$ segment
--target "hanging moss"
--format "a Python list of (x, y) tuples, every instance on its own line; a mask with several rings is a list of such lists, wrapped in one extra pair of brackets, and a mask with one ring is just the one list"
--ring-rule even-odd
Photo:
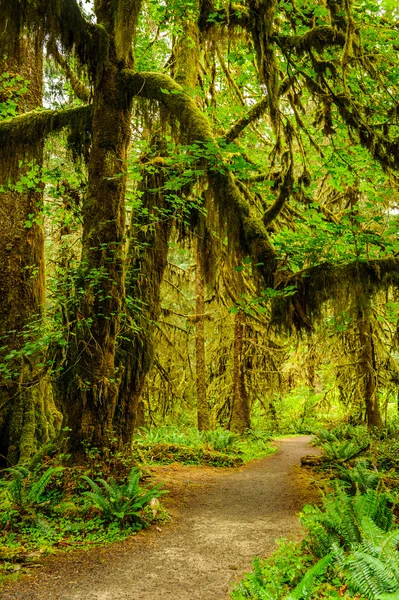
[(20, 161), (24, 152), (31, 154), (33, 145), (38, 145), (38, 141), (43, 139), (50, 134), (68, 128), (76, 140), (87, 137), (91, 128), (92, 107), (87, 105), (61, 110), (52, 110), (32, 111), (0, 122), (0, 144), (1, 174), (3, 181), (6, 180), (13, 168), (16, 155)]
[(108, 50), (108, 36), (102, 27), (88, 22), (83, 15), (78, 3), (74, 0), (40, 0), (40, 2), (33, 2), (29, 0), (0, 0), (0, 12), (5, 29), (0, 36), (0, 54), (14, 53), (16, 45), (22, 32), (31, 29), (43, 28), (44, 33), (49, 37), (59, 41), (65, 51), (73, 52), (83, 66), (88, 67), (91, 74), (95, 73), (99, 66), (106, 61)]
[(265, 84), (268, 92), (270, 120), (278, 136), (279, 130), (278, 101), (279, 97), (279, 68), (276, 59), (275, 53), (274, 24), (276, 5), (276, 0), (249, 0), (250, 14), (250, 29), (256, 54), (260, 79), (261, 83)]
[(285, 279), (280, 288), (295, 286), (297, 290), (293, 296), (276, 298), (273, 303), (271, 323), (290, 331), (293, 325), (297, 330), (310, 329), (315, 321), (321, 317), (323, 305), (330, 300), (335, 302), (341, 306), (348, 306), (353, 303), (360, 308), (361, 303), (374, 295), (378, 291), (387, 289), (392, 286), (399, 287), (399, 259), (393, 258), (388, 258), (362, 262), (355, 262), (345, 265), (323, 264), (304, 270)]
[(180, 123), (180, 127), (190, 144), (194, 142), (202, 144), (204, 149), (204, 161), (208, 163), (208, 178), (214, 194), (215, 200), (221, 216), (221, 225), (226, 224), (229, 237), (232, 243), (242, 248), (244, 252), (250, 255), (259, 272), (266, 286), (273, 286), (276, 263), (275, 253), (269, 241), (267, 233), (261, 221), (251, 216), (250, 205), (238, 188), (231, 171), (224, 166), (223, 154), (217, 144), (206, 116), (199, 110), (195, 103), (173, 79), (166, 75), (146, 72), (138, 74), (125, 69), (121, 74), (126, 89), (126, 93), (157, 101), (168, 110), (169, 114)]
[(131, 65), (133, 62), (132, 47), (132, 39), (134, 39), (135, 31), (138, 17), (142, 2), (142, 0), (119, 0), (117, 4), (114, 29), (115, 35), (115, 43), (117, 59), (122, 62), (127, 66)]

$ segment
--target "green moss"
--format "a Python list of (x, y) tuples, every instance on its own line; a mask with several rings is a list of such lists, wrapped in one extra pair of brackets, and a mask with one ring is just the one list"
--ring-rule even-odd
[(355, 305), (362, 310), (368, 307), (361, 306), (364, 299), (368, 299), (380, 290), (385, 290), (392, 286), (399, 287), (399, 258), (389, 258), (360, 262), (355, 262), (345, 265), (323, 264), (302, 271), (284, 280), (282, 287), (294, 285), (298, 290), (292, 297), (279, 297), (273, 302), (272, 313), (272, 323), (282, 326), (289, 331), (293, 324), (298, 330), (309, 329), (311, 323), (321, 317), (323, 305), (330, 300), (334, 301), (338, 307)]
[(127, 94), (157, 101), (166, 108), (172, 118), (180, 123), (180, 127), (190, 143), (194, 142), (203, 144), (204, 150), (204, 161), (208, 163), (208, 177), (221, 218), (221, 223), (227, 225), (227, 232), (230, 240), (236, 247), (240, 247), (251, 256), (266, 286), (272, 286), (274, 282), (274, 273), (276, 265), (275, 255), (266, 231), (261, 221), (251, 216), (250, 206), (248, 201), (240, 191), (230, 171), (224, 167), (223, 153), (217, 144), (206, 116), (202, 114), (194, 102), (172, 78), (166, 75), (151, 72), (137, 73), (127, 70), (123, 70), (121, 76)]
[(18, 159), (21, 160), (21, 153), (30, 151), (31, 155), (33, 145), (53, 132), (68, 128), (75, 138), (81, 139), (91, 128), (92, 107), (87, 105), (61, 110), (50, 110), (32, 111), (0, 122), (0, 157), (2, 161), (2, 170), (1, 175), (4, 181), (11, 171), (14, 161), (13, 155), (18, 153)]
[(175, 462), (179, 462), (185, 464), (207, 465), (219, 467), (228, 467), (241, 466), (244, 462), (242, 458), (235, 455), (231, 455), (220, 452), (207, 450), (200, 448), (193, 448), (177, 444), (159, 443), (157, 444), (142, 444), (133, 447), (133, 452), (138, 461), (144, 461), (150, 463), (170, 464)]

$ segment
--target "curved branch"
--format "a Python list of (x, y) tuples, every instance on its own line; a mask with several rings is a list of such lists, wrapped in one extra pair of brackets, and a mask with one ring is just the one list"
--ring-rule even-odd
[(280, 213), (289, 197), (291, 196), (294, 181), (293, 172), (293, 167), (291, 162), (287, 171), (280, 189), (278, 197), (271, 207), (264, 213), (263, 220), (264, 227), (268, 227), (272, 222)]
[(329, 26), (318, 26), (306, 32), (305, 34), (296, 36), (276, 36), (276, 41), (281, 48), (287, 50), (294, 50), (299, 54), (301, 54), (312, 49), (315, 49), (321, 52), (325, 47), (337, 46), (344, 47), (345, 43), (345, 33)]
[(83, 138), (85, 133), (91, 129), (92, 108), (90, 104), (61, 110), (45, 110), (28, 112), (0, 122), (0, 157), (6, 164), (17, 148), (19, 153), (22, 152), (38, 143), (38, 140), (43, 139), (50, 134), (66, 128), (79, 135)]
[(226, 134), (222, 138), (225, 143), (228, 144), (235, 140), (245, 128), (253, 122), (259, 119), (264, 113), (267, 109), (269, 105), (269, 101), (267, 97), (261, 100), (250, 109), (242, 118), (238, 120)]
[(55, 61), (64, 72), (66, 77), (69, 81), (71, 85), (72, 89), (74, 93), (78, 99), (85, 103), (89, 102), (90, 96), (90, 90), (77, 76), (74, 72), (69, 65), (68, 61), (59, 51), (56, 44), (52, 43), (47, 46), (48, 53), (53, 57)]
[(274, 250), (269, 241), (267, 233), (262, 222), (252, 217), (249, 204), (242, 195), (231, 172), (225, 164), (223, 154), (214, 137), (209, 121), (198, 108), (194, 101), (172, 78), (167, 75), (149, 72), (137, 73), (127, 69), (122, 71), (121, 75), (127, 94), (157, 101), (168, 111), (170, 115), (180, 123), (180, 127), (191, 143), (195, 142), (203, 148), (203, 159), (207, 166), (209, 184), (212, 188), (221, 215), (225, 222), (231, 239), (237, 242), (242, 250), (248, 253), (267, 287), (273, 286), (277, 262)]
[(299, 330), (304, 329), (312, 329), (312, 323), (320, 317), (323, 304), (330, 300), (335, 301), (339, 300), (348, 308), (351, 302), (358, 302), (362, 294), (366, 293), (369, 298), (378, 291), (387, 289), (392, 286), (399, 287), (399, 258), (382, 258), (363, 262), (357, 261), (343, 265), (326, 263), (312, 267), (291, 275), (282, 282), (280, 286), (282, 290), (287, 286), (296, 286), (296, 293), (289, 297), (281, 297), (274, 299), (272, 307), (272, 322), (288, 329), (293, 325)]

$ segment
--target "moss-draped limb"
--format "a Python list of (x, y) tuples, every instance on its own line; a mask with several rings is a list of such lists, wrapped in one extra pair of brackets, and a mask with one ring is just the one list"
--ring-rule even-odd
[(312, 328), (312, 323), (321, 316), (323, 304), (329, 301), (334, 301), (346, 306), (352, 301), (356, 302), (358, 298), (371, 296), (380, 290), (385, 290), (391, 286), (399, 287), (399, 258), (384, 258), (365, 262), (356, 261), (343, 265), (326, 263), (309, 268), (285, 278), (280, 287), (295, 286), (297, 290), (293, 296), (276, 298), (273, 303), (272, 316), (272, 322), (288, 329), (293, 325), (299, 330)]
[(97, 25), (92, 24), (86, 20), (76, 0), (41, 0), (37, 3), (30, 0), (0, 0), (0, 13), (7, 29), (11, 22), (13, 31), (9, 30), (7, 36), (3, 36), (0, 45), (0, 52), (7, 54), (12, 50), (16, 43), (23, 28), (34, 31), (40, 27), (49, 38), (57, 39), (65, 50), (73, 52), (77, 57), (83, 66), (92, 66), (104, 61), (107, 50), (107, 42), (104, 30)]
[(73, 91), (76, 97), (84, 103), (88, 103), (90, 98), (90, 89), (83, 83), (72, 69), (69, 64), (69, 62), (66, 57), (62, 55), (55, 43), (49, 43), (47, 47), (47, 52), (53, 57), (55, 61), (61, 68), (64, 72), (67, 78), (71, 85)]
[(293, 172), (293, 166), (291, 162), (286, 172), (276, 200), (267, 210), (264, 214), (263, 219), (263, 223), (265, 227), (268, 227), (272, 222), (278, 216), (291, 195), (294, 181)]
[(76, 107), (58, 110), (34, 110), (0, 122), (0, 144), (1, 152), (8, 153), (18, 150), (23, 150), (32, 146), (32, 142), (43, 139), (51, 133), (60, 131), (65, 128), (69, 128), (72, 131), (89, 131), (91, 126), (92, 108), (89, 104)]
[(328, 26), (320, 26), (312, 28), (303, 35), (291, 36), (275, 36), (275, 40), (280, 47), (285, 50), (294, 50), (298, 56), (313, 49), (321, 52), (326, 47), (338, 46), (343, 47), (345, 43), (345, 34), (335, 28)]
[(227, 224), (227, 228), (230, 238), (240, 246), (242, 250), (250, 255), (264, 281), (267, 286), (272, 286), (276, 267), (276, 257), (262, 222), (252, 217), (249, 204), (240, 191), (231, 172), (224, 163), (222, 151), (218, 147), (208, 120), (188, 94), (184, 92), (183, 88), (167, 75), (149, 72), (135, 73), (129, 70), (125, 70), (120, 74), (124, 81), (126, 93), (159, 102), (180, 125), (181, 129), (188, 139), (190, 143), (195, 142), (204, 146), (204, 156), (208, 169), (208, 179), (213, 190), (218, 207), (222, 217)]
[(253, 122), (261, 118), (261, 117), (267, 109), (269, 105), (269, 101), (268, 98), (263, 98), (256, 104), (250, 108), (246, 115), (239, 119), (223, 137), (223, 141), (227, 144), (235, 140), (242, 132), (245, 128)]

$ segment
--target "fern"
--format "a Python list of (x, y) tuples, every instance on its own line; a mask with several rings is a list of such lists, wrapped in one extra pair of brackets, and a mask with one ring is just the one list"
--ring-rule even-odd
[(352, 468), (347, 468), (340, 465), (336, 466), (340, 479), (349, 483), (361, 492), (365, 492), (369, 489), (376, 489), (380, 480), (380, 474), (376, 471), (372, 471), (368, 469), (368, 461), (360, 461)]
[(130, 472), (127, 479), (127, 483), (123, 484), (118, 484), (112, 477), (108, 482), (103, 479), (96, 479), (102, 486), (102, 487), (86, 475), (81, 478), (88, 483), (92, 490), (83, 493), (100, 511), (105, 519), (109, 521), (117, 519), (124, 523), (125, 521), (136, 522), (140, 520), (140, 515), (139, 511), (153, 499), (158, 497), (167, 492), (160, 489), (161, 485), (157, 485), (149, 489), (145, 487), (141, 487), (139, 482), (140, 478), (140, 472), (134, 467)]
[(344, 564), (344, 574), (348, 587), (355, 592), (359, 592), (371, 600), (373, 600), (380, 595), (384, 593), (391, 593), (399, 590), (399, 583), (389, 567), (385, 562), (367, 552), (356, 550), (347, 557)]
[(35, 481), (31, 472), (25, 467), (17, 466), (5, 470), (11, 475), (11, 479), (3, 482), (2, 485), (5, 489), (12, 503), (20, 510), (26, 510), (30, 507), (34, 507), (44, 502), (43, 495), (44, 491), (53, 475), (62, 471), (64, 467), (50, 467), (41, 475), (39, 479)]
[(312, 594), (315, 578), (322, 576), (333, 557), (334, 554), (330, 553), (318, 561), (304, 576), (299, 584), (288, 595), (284, 597), (284, 600), (307, 600)]
[(358, 443), (351, 440), (333, 442), (325, 441), (320, 444), (321, 448), (329, 459), (344, 462), (357, 455), (358, 454), (369, 445), (369, 442), (365, 443)]

